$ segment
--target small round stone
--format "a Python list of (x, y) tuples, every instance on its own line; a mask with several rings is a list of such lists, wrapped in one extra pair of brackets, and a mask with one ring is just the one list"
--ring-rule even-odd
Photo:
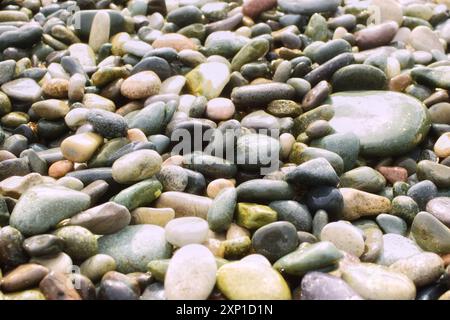
[(214, 121), (222, 121), (230, 119), (234, 115), (235, 111), (235, 107), (233, 103), (230, 99), (224, 98), (215, 98), (208, 101), (206, 108), (206, 116), (210, 119)]
[(208, 223), (203, 219), (195, 217), (183, 217), (174, 219), (168, 222), (165, 227), (165, 233), (167, 241), (172, 244), (178, 247), (182, 247), (186, 245), (193, 244), (200, 244), (206, 241), (208, 234)]
[(348, 252), (356, 256), (356, 257), (360, 257), (364, 252), (365, 247), (363, 235), (359, 229), (346, 222), (341, 221), (337, 222), (333, 222), (328, 224), (322, 229), (320, 237), (321, 241), (329, 241), (333, 243), (338, 249)]
[(127, 184), (144, 180), (153, 176), (161, 169), (162, 162), (162, 158), (156, 151), (150, 150), (138, 150), (125, 155), (114, 162), (112, 168), (112, 175), (114, 180), (119, 183)]
[(158, 93), (160, 89), (161, 85), (161, 81), (157, 75), (157, 74), (152, 71), (143, 71), (133, 75), (129, 77), (122, 83), (121, 88), (121, 93), (126, 97), (132, 99), (140, 99), (149, 97)]

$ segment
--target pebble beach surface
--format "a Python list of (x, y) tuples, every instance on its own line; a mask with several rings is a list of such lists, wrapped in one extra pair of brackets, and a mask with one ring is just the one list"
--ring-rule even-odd
[(450, 49), (450, 0), (91, 0), (61, 1), (41, 0), (0, 0), (0, 300), (164, 300), (168, 299), (251, 300), (450, 300)]

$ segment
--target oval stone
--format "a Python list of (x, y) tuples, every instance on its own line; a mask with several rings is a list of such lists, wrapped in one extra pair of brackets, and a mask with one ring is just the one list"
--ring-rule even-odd
[(206, 247), (196, 244), (190, 244), (178, 250), (170, 261), (164, 281), (165, 294), (168, 300), (174, 300), (187, 299), (192, 300), (206, 300), (212, 291), (216, 282), (216, 276), (217, 266), (213, 255)]
[(369, 157), (386, 157), (404, 154), (412, 149), (424, 139), (430, 127), (430, 121), (428, 112), (425, 106), (419, 101), (402, 93), (381, 91), (364, 91), (362, 92), (345, 92), (333, 94), (328, 102), (333, 105), (334, 116), (330, 121), (331, 126), (339, 133), (352, 132), (358, 136), (361, 144), (361, 155)]
[(158, 226), (150, 225), (137, 225), (133, 226), (129, 226), (114, 234), (101, 237), (98, 242), (99, 248), (99, 253), (105, 254), (110, 256), (116, 261), (117, 267), (117, 271), (124, 273), (129, 273), (138, 271), (142, 272), (146, 272), (148, 263), (152, 260), (169, 258), (172, 250), (170, 244), (166, 242), (164, 229)]

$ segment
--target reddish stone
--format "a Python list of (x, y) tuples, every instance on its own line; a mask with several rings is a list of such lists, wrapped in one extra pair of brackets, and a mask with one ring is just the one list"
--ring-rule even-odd
[(376, 169), (386, 178), (386, 180), (392, 184), (393, 184), (398, 181), (403, 181), (403, 182), (407, 181), (408, 175), (407, 171), (405, 168), (399, 167), (393, 167), (381, 166)]
[(248, 0), (243, 6), (243, 14), (252, 18), (256, 18), (257, 17), (262, 13), (272, 8), (277, 5), (277, 0)]

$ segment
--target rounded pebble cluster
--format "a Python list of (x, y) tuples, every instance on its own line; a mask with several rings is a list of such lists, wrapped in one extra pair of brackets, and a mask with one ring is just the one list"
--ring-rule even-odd
[(450, 300), (450, 30), (450, 0), (140, 0), (0, 0), (0, 300), (164, 300), (168, 299), (231, 300), (291, 299), (300, 300), (438, 300)]

